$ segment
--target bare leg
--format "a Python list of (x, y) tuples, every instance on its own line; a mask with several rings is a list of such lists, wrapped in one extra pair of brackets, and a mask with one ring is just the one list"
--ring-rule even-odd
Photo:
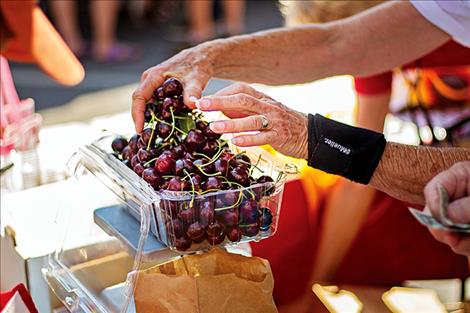
[(242, 33), (244, 30), (244, 22), (245, 4), (245, 0), (223, 0), (224, 14), (224, 18), (225, 26), (226, 30), (229, 35), (234, 35)]
[(92, 0), (90, 2), (91, 20), (93, 28), (93, 54), (95, 59), (102, 60), (107, 56), (109, 50), (116, 41), (116, 29), (117, 17), (120, 1), (118, 0)]
[(64, 39), (74, 53), (80, 53), (84, 47), (84, 42), (82, 37), (79, 31), (77, 16), (76, 2), (73, 0), (58, 0), (54, 1), (50, 1), (51, 10), (54, 17), (54, 20), (57, 26), (59, 31), (62, 35)]
[(186, 0), (186, 6), (188, 13), (190, 28), (189, 40), (191, 44), (196, 44), (213, 38), (215, 34), (214, 33), (214, 24), (212, 16), (212, 5), (213, 5), (211, 0)]

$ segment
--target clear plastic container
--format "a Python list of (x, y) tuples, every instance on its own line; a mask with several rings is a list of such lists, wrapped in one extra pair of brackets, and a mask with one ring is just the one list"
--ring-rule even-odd
[[(244, 242), (257, 241), (270, 237), (276, 232), (279, 216), (286, 170), (295, 173), (295, 169), (276, 163), (269, 153), (261, 149), (248, 149), (247, 154), (261, 171), (257, 175), (270, 175), (275, 181), (238, 189), (219, 191), (194, 196), (188, 192), (162, 192), (156, 191), (122, 162), (112, 155), (110, 146), (113, 136), (106, 136), (88, 145), (80, 148), (69, 163), (70, 180), (76, 181), (72, 186), (70, 203), (65, 203), (57, 219), (59, 241), (57, 251), (48, 257), (48, 265), (42, 270), (49, 285), (70, 312), (135, 312), (133, 297), (137, 274), (142, 270), (188, 253), (202, 253), (214, 245), (229, 246)], [(192, 239), (182, 245), (180, 239), (196, 223), (204, 229), (199, 240)], [(86, 205), (88, 200), (93, 200), (94, 204)]]

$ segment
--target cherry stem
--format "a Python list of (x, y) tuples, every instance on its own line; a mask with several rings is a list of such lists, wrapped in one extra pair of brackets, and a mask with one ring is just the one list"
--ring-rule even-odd
[(166, 141), (173, 135), (175, 128), (175, 118), (173, 113), (173, 109), (174, 108), (170, 107), (170, 112), (172, 119), (172, 124), (171, 122), (172, 128), (172, 129), (170, 133), (164, 140), (165, 141)]
[(201, 172), (203, 174), (208, 177), (211, 177), (221, 175), (221, 172), (217, 172), (212, 174), (206, 173), (202, 168), (202, 166), (200, 166), (196, 165), (196, 166)]
[[(240, 162), (244, 164), (249, 165), (251, 167), (255, 168), (261, 172), (262, 173), (264, 173), (264, 171), (258, 167), (258, 166), (245, 161), (240, 159), (240, 160), (237, 161)], [(251, 177), (251, 172), (250, 175)]]
[(195, 152), (194, 155), (202, 156), (208, 159), (209, 160), (210, 160), (212, 159), (208, 156), (202, 153), (199, 153)]
[(193, 207), (194, 200), (195, 196), (194, 198), (195, 189), (194, 184), (192, 180), (191, 175), (185, 170), (187, 169), (183, 169), (183, 172), (187, 175), (184, 177), (189, 177), (190, 183), (191, 183), (192, 191), (192, 197), (190, 203), (190, 207)]
[(251, 177), (253, 169), (254, 168), (256, 168), (262, 172), (263, 174), (264, 172), (259, 169), (258, 166), (261, 159), (261, 154), (259, 154), (257, 161), (253, 168), (251, 168), (250, 169), (249, 174)]
[(232, 184), (237, 186), (241, 189), (244, 189), (251, 194), (252, 198), (255, 199), (255, 195), (254, 194), (251, 190), (247, 189), (242, 185), (238, 183), (230, 181), (226, 178), (222, 176), (220, 177), (226, 181), (224, 182), (230, 185), (232, 185)]
[(153, 114), (151, 115), (154, 116), (156, 121), (157, 121), (172, 127), (184, 135), (188, 135), (188, 134), (179, 128), (163, 120), (161, 120), (158, 118)]
[[(155, 125), (151, 125), (153, 126), (152, 129), (151, 135), (149, 141), (147, 145), (147, 150), (149, 150), (151, 142), (152, 141), (155, 129)], [(153, 124), (154, 120), (154, 116), (156, 116), (152, 114), (152, 120), (151, 118), (150, 124)]]
[(218, 150), (216, 154), (211, 158), (209, 162), (201, 165), (201, 167), (205, 167), (211, 164), (217, 160), (223, 152), (221, 143), (217, 140), (218, 144)]

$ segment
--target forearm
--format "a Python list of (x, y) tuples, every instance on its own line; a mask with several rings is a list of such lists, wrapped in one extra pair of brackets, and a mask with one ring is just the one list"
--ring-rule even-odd
[(448, 40), (449, 36), (428, 22), (407, 2), (392, 2), (367, 11), (351, 18), (324, 24), (313, 24), (290, 28), (282, 28), (208, 42), (199, 46), (199, 52), (207, 56), (212, 66), (212, 76), (219, 78), (276, 85), (281, 84), (300, 83), (338, 74), (367, 75), (375, 74), (409, 62), (436, 48)]
[(378, 166), (375, 171), (370, 182), (371, 186), (388, 194), (398, 199), (411, 203), (424, 204), (424, 197), (423, 190), (427, 182), (440, 172), (450, 167), (457, 162), (466, 160), (470, 160), (470, 149), (466, 148), (437, 148), (421, 146), (411, 146), (388, 142)]

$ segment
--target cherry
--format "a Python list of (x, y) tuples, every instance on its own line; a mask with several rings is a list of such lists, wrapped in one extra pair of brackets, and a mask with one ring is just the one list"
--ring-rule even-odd
[(274, 193), (275, 189), (274, 183), (273, 179), (269, 176), (263, 175), (264, 176), (260, 176), (256, 181), (258, 183), (262, 184), (266, 184), (263, 189), (265, 195), (270, 195)]
[(257, 223), (259, 218), (258, 205), (256, 201), (252, 199), (249, 199), (244, 201), (241, 205), (239, 209), (240, 219), (240, 223), (243, 224), (248, 224)]
[(228, 178), (233, 181), (243, 186), (247, 186), (250, 185), (250, 181), (248, 172), (245, 168), (237, 167), (229, 171)]
[(218, 177), (208, 177), (204, 185), (204, 189), (207, 190), (213, 190), (211, 189), (217, 190), (221, 190), (223, 186), (223, 184), (222, 180)]
[(202, 148), (202, 152), (208, 156), (212, 157), (217, 152), (219, 145), (217, 141), (215, 140), (210, 139), (208, 140), (207, 140)]
[(222, 215), (224, 224), (228, 227), (233, 227), (239, 224), (239, 213), (235, 210), (225, 210)]
[(218, 159), (213, 163), (214, 165), (214, 171), (216, 172), (220, 172), (222, 176), (227, 176), (228, 172), (228, 167), (229, 169), (228, 163), (226, 160)]
[(123, 137), (117, 137), (112, 141), (111, 145), (112, 149), (117, 153), (122, 153), (122, 150), (128, 145), (128, 141)]
[(172, 172), (175, 165), (175, 162), (172, 156), (167, 154), (161, 154), (156, 161), (155, 166), (155, 167), (159, 172), (163, 174), (167, 174)]
[(262, 231), (268, 231), (272, 223), (273, 218), (271, 210), (268, 208), (264, 207), (259, 210), (260, 220), (260, 230)]
[(147, 145), (146, 144), (143, 140), (142, 138), (138, 138), (140, 139), (138, 140), (136, 145), (137, 147), (137, 149), (146, 148)]
[(146, 105), (146, 109), (144, 114), (145, 120), (147, 123), (151, 121), (152, 117), (152, 111), (155, 115), (156, 113), (156, 108), (155, 104), (151, 103), (147, 103)]
[(224, 228), (224, 226), (217, 221), (216, 221), (213, 223), (208, 225), (207, 228), (207, 235), (210, 236), (214, 237), (219, 235), (223, 232)]
[(225, 235), (226, 234), (222, 233), (216, 236), (212, 236), (208, 235), (207, 237), (207, 241), (212, 245), (216, 245), (220, 244), (224, 241), (225, 237)]
[(240, 154), (236, 156), (236, 160), (240, 160), (246, 163), (251, 164), (251, 160), (250, 159), (246, 154)]
[(170, 98), (165, 98), (163, 102), (162, 109), (162, 113), (164, 112), (168, 112), (169, 114), (169, 116), (161, 115), (165, 118), (167, 118), (171, 117), (171, 115), (170, 111), (172, 110), (174, 114), (178, 114), (181, 110), (181, 107), (178, 99)]
[(137, 143), (140, 138), (140, 135), (138, 134), (134, 134), (129, 140), (129, 144), (128, 144), (132, 151), (132, 152), (137, 153), (138, 150)]
[(157, 125), (156, 129), (158, 136), (162, 138), (163, 139), (167, 138), (170, 135), (172, 128), (170, 125), (160, 122)]
[(226, 162), (231, 166), (236, 166), (237, 164), (236, 160), (235, 159), (235, 155), (232, 153), (225, 151), (221, 153), (220, 159)]
[(234, 227), (232, 228), (228, 228), (226, 231), (226, 235), (228, 239), (232, 242), (237, 242), (241, 240), (242, 234), (239, 228), (238, 227)]
[(187, 136), (184, 142), (185, 144), (186, 149), (191, 152), (192, 151), (198, 151), (204, 146), (205, 142), (205, 138), (203, 134), (200, 130), (196, 129), (193, 129), (189, 131)]
[(166, 228), (169, 233), (173, 233), (176, 238), (182, 237), (183, 236), (185, 232), (184, 230), (183, 223), (178, 219), (173, 219), (172, 221), (168, 221), (166, 224)]
[(192, 174), (190, 180), (191, 178), (192, 183), (194, 186), (195, 191), (202, 191), (202, 187), (203, 181), (201, 176), (197, 174)]
[(155, 141), (157, 137), (157, 132), (155, 131), (151, 128), (146, 128), (142, 131), (141, 136), (141, 137), (143, 141), (147, 146), (150, 141), (150, 145), (154, 145)]
[(198, 221), (197, 221), (189, 225), (188, 229), (186, 233), (189, 238), (196, 242), (199, 242), (203, 240), (205, 235), (205, 232), (204, 227), (202, 227)]
[(141, 160), (139, 160), (137, 155), (134, 155), (131, 159), (130, 164), (133, 169), (138, 163), (139, 165), (140, 161)]
[(140, 162), (144, 163), (150, 160), (151, 155), (149, 151), (144, 148), (140, 148), (137, 153), (137, 156)]
[(154, 93), (154, 99), (158, 101), (163, 101), (163, 100), (165, 96), (164, 91), (162, 87), (160, 87), (156, 89)]
[(239, 192), (234, 190), (233, 191), (227, 192), (223, 195), (223, 201), (226, 206), (232, 206), (238, 201), (239, 197)]
[(257, 183), (261, 183), (274, 182), (274, 181), (270, 176), (264, 175), (262, 176), (261, 176), (257, 179)]
[(175, 245), (176, 249), (182, 251), (186, 250), (190, 247), (192, 243), (191, 239), (188, 238), (183, 236), (184, 237), (177, 238), (175, 241)]
[(208, 161), (205, 159), (197, 159), (193, 161), (193, 165), (197, 168), (199, 173), (205, 176), (205, 175), (203, 172), (210, 174), (214, 173), (214, 168), (213, 164), (205, 165)]
[(201, 226), (206, 227), (210, 224), (214, 222), (214, 207), (211, 201), (204, 201), (200, 207), (199, 212), (199, 221), (201, 225)]
[(190, 207), (186, 208), (185, 208), (179, 211), (178, 215), (185, 223), (190, 224), (194, 221), (195, 217), (195, 215), (194, 208), (188, 208)]
[(242, 234), (249, 237), (252, 237), (258, 234), (259, 230), (259, 228), (257, 224), (253, 224), (255, 225), (241, 225), (239, 226)]
[(168, 181), (167, 190), (172, 191), (181, 191), (182, 189), (181, 180), (179, 178), (173, 177), (175, 178), (172, 178)]
[(129, 146), (127, 146), (123, 148), (122, 153), (122, 158), (123, 160), (127, 160), (130, 163), (131, 160), (134, 155), (134, 154)]
[(203, 133), (206, 137), (206, 138), (215, 140), (220, 138), (221, 136), (221, 134), (216, 133), (211, 130), (210, 127), (206, 127), (203, 132)]
[(163, 181), (162, 178), (155, 168), (149, 167), (151, 168), (146, 168), (142, 173), (142, 178), (152, 186), (152, 187), (157, 188), (162, 182)]
[(143, 172), (145, 169), (145, 168), (141, 163), (137, 163), (136, 165), (132, 167), (134, 172), (139, 176), (142, 176)]
[(195, 123), (196, 129), (197, 129), (204, 133), (204, 131), (208, 126), (208, 124), (204, 121), (198, 121)]
[(176, 156), (176, 158), (180, 158), (183, 157), (183, 156), (185, 152), (183, 145), (178, 145), (174, 147), (173, 146), (172, 153), (172, 154)]
[(172, 77), (172, 78), (167, 79), (162, 85), (163, 92), (166, 97), (170, 97), (179, 96), (183, 93), (183, 87), (181, 83), (178, 79)]
[(193, 173), (195, 169), (195, 166), (194, 166), (192, 161), (187, 159), (180, 159), (175, 162), (174, 171), (174, 173), (181, 176), (186, 175), (185, 172), (185, 171), (188, 173)]
[(166, 209), (167, 214), (168, 214), (172, 217), (176, 217), (179, 210), (179, 205), (178, 207), (179, 201), (177, 201), (165, 200), (163, 204), (164, 204), (164, 208)]

